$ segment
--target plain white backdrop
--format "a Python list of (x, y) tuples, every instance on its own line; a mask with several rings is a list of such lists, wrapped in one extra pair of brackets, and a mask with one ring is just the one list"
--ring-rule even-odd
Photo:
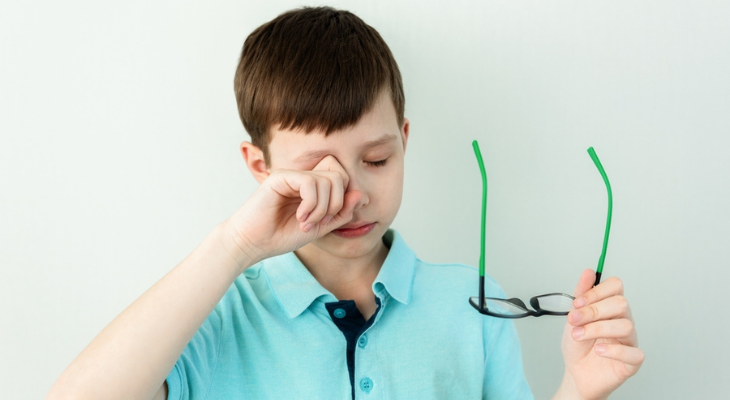
[[(642, 370), (614, 394), (615, 399), (719, 399), (727, 396), (730, 352), (725, 292), (730, 273), (728, 258), (730, 178), (730, 5), (722, 1), (428, 1), (337, 1), (326, 3), (353, 11), (378, 30), (391, 47), (404, 77), (407, 116), (411, 121), (404, 200), (394, 225), (424, 261), (478, 263), (480, 178), (469, 142), (479, 139), (490, 179), (486, 270), (501, 283), (508, 294), (525, 298), (552, 291), (571, 292), (583, 268), (594, 268), (600, 252), (606, 207), (605, 188), (585, 149), (595, 146), (615, 190), (614, 220), (604, 274), (621, 276), (634, 312), (641, 346), (648, 356)], [(0, 399), (41, 399), (59, 374), (108, 322), (176, 264), (218, 223), (235, 211), (256, 187), (237, 150), (239, 142), (248, 138), (238, 118), (233, 92), (233, 75), (243, 41), (254, 28), (291, 8), (324, 3), (241, 1), (155, 1), (101, 2), (75, 1), (3, 2), (0, 26)], [(527, 374), (537, 398), (547, 398), (557, 388), (563, 367), (559, 345), (563, 319), (545, 317), (518, 321)]]

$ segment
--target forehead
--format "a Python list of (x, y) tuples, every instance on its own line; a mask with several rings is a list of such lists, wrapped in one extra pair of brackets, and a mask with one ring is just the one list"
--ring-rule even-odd
[(332, 155), (339, 159), (358, 156), (364, 152), (397, 146), (401, 146), (400, 129), (392, 102), (388, 96), (381, 95), (374, 105), (372, 109), (365, 113), (355, 125), (338, 131), (333, 132), (326, 136), (323, 131), (317, 130), (307, 133), (300, 130), (282, 130), (277, 128), (271, 130), (271, 139), (268, 148), (272, 166), (289, 168), (303, 165), (310, 161)]

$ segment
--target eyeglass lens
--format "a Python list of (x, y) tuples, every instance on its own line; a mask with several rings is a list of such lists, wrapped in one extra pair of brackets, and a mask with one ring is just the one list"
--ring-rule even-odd
[(564, 294), (556, 293), (534, 297), (530, 304), (537, 309), (553, 312), (566, 312), (570, 311), (574, 298)]

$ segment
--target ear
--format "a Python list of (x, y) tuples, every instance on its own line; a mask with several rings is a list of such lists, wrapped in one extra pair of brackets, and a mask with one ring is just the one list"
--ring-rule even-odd
[(407, 146), (408, 139), (409, 135), (409, 130), (410, 126), (408, 118), (404, 118), (404, 122), (402, 127), (401, 130), (401, 137), (402, 135), (404, 153)]
[(240, 145), (240, 150), (248, 168), (254, 178), (260, 183), (270, 175), (270, 172), (266, 164), (263, 152), (261, 149), (249, 142), (244, 141)]

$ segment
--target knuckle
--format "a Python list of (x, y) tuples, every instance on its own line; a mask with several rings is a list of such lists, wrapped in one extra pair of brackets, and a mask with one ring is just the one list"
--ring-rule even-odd
[(342, 186), (343, 188), (347, 186), (347, 182), (344, 175), (342, 173), (336, 172), (332, 172), (330, 175), (330, 179), (333, 184), (335, 185)]
[(343, 206), (342, 202), (332, 202), (330, 205), (328, 212), (328, 214), (333, 215), (337, 214), (342, 208)]
[(620, 278), (616, 277), (611, 277), (606, 280), (607, 281), (611, 282), (611, 285), (617, 293), (623, 293), (624, 286), (622, 281)]
[(316, 185), (316, 180), (314, 176), (307, 174), (303, 174), (301, 180), (302, 184), (307, 185)]
[(634, 322), (628, 319), (623, 319), (623, 327), (623, 331), (626, 335), (627, 336), (631, 334), (634, 330)]
[(600, 313), (598, 307), (594, 304), (592, 304), (587, 307), (589, 313), (592, 320), (595, 320), (599, 319), (600, 315)]
[(613, 328), (611, 329), (616, 337), (626, 337), (630, 335), (633, 329), (633, 323), (625, 318), (620, 320), (616, 320), (612, 321)]
[(624, 352), (624, 351), (623, 347), (606, 344), (606, 351), (607, 355), (614, 357), (620, 358)]
[(317, 220), (317, 221), (324, 217), (326, 212), (326, 209), (322, 209), (321, 207), (317, 207), (311, 212), (310, 216), (310, 220)]
[(331, 187), (331, 183), (329, 179), (322, 177), (321, 177), (317, 179), (317, 185), (320, 189), (325, 191), (329, 191)]
[(588, 303), (592, 303), (598, 301), (601, 297), (599, 290), (600, 285), (596, 287), (595, 287), (588, 291), (584, 293), (583, 297), (584, 296), (588, 302)]
[(623, 281), (619, 278), (615, 278), (616, 280), (617, 290), (618, 288), (619, 293), (623, 293), (624, 291), (624, 285)]
[(327, 210), (329, 206), (329, 196), (320, 196), (322, 197), (318, 198), (317, 205), (317, 211), (321, 211), (323, 212)]
[(620, 308), (621, 314), (627, 314), (629, 310), (629, 305), (628, 301), (624, 296), (620, 295), (618, 296), (617, 297), (617, 301)]
[(593, 323), (594, 324), (589, 324), (585, 326), (584, 327), (585, 331), (584, 336), (584, 338), (598, 338), (603, 336), (603, 331), (604, 331), (603, 327), (599, 324)]

